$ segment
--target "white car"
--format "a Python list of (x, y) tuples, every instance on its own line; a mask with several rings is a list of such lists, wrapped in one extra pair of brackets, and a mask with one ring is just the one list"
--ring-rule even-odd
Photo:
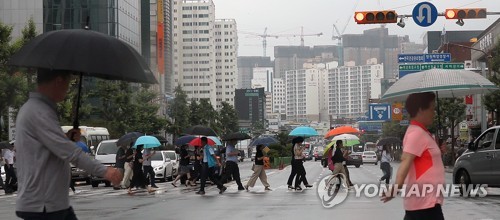
[(151, 159), (151, 164), (155, 173), (155, 179), (160, 179), (160, 181), (171, 181), (177, 174), (178, 167), (178, 163), (177, 161), (178, 157), (175, 151), (157, 151), (153, 156)]
[(2, 174), (0, 174), (2, 178), (3, 182), (4, 181), (6, 180), (6, 176), (4, 168), (4, 166), (0, 166), (0, 173)]
[(362, 154), (362, 160), (363, 164), (368, 163), (372, 163), (376, 165), (378, 164), (378, 158), (375, 152), (373, 151), (364, 151)]
[[(104, 165), (114, 167), (116, 162), (116, 154), (118, 150), (118, 147), (116, 143), (118, 139), (113, 139), (115, 140), (105, 140), (99, 143), (99, 144), (96, 150), (95, 159), (97, 160)], [(97, 187), (100, 183), (104, 183), (107, 187), (111, 186), (111, 183), (103, 178), (94, 176), (91, 176), (91, 183), (92, 187)]]

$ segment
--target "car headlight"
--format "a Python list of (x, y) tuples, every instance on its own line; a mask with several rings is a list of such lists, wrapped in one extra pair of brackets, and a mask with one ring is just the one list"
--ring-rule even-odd
[(156, 166), (158, 167), (154, 167), (154, 171), (159, 171), (163, 169), (163, 166)]

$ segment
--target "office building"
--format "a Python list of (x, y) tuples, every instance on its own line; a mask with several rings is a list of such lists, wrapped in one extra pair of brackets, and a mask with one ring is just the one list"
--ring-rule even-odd
[(251, 88), (264, 88), (266, 92), (272, 92), (273, 86), (273, 68), (271, 67), (256, 67), (254, 68), (253, 69), (253, 77), (251, 81)]
[(275, 78), (274, 80), (273, 78), (272, 88), (272, 92), (273, 96), (272, 100), (273, 106), (273, 113), (277, 114), (281, 117), (278, 118), (285, 120), (286, 118), (286, 87), (283, 79), (279, 78)]
[(272, 67), (274, 66), (272, 61), (271, 61), (270, 57), (248, 56), (241, 56), (237, 58), (238, 74), (238, 84), (237, 88), (240, 89), (247, 89), (251, 88), (251, 81), (253, 78), (253, 68), (258, 67)]
[(30, 18), (32, 18), (36, 27), (37, 33), (42, 34), (44, 29), (43, 26), (44, 21), (43, 4), (44, 1), (24, 1), (0, 0), (0, 21), (5, 25), (9, 25), (13, 27), (11, 35), (12, 41), (14, 41), (22, 37), (22, 29), (27, 25)]
[(217, 107), (218, 109), (222, 107), (221, 102), (226, 102), (234, 106), (234, 94), (238, 82), (237, 53), (238, 49), (237, 26), (235, 19), (217, 19), (215, 22), (215, 48), (216, 70), (216, 85)]
[(256, 89), (236, 89), (235, 94), (235, 108), (237, 112), (238, 116), (239, 122), (240, 127), (244, 127), (249, 128), (254, 123), (265, 123), (266, 100), (264, 88), (258, 88)]
[(311, 47), (305, 46), (274, 46), (274, 54), (275, 58), (274, 63), (274, 78), (285, 78), (285, 72), (290, 70), (294, 70), (303, 69), (303, 64), (309, 62), (323, 63), (325, 62), (338, 61), (339, 50), (338, 46), (332, 45), (322, 45), (318, 46)]
[(314, 121), (319, 121), (319, 99), (319, 86), (321, 85), (319, 81), (319, 75), (327, 73), (326, 69), (313, 68), (313, 69), (290, 70), (285, 72), (286, 92), (286, 119), (289, 121), (293, 121), (301, 123), (308, 123)]

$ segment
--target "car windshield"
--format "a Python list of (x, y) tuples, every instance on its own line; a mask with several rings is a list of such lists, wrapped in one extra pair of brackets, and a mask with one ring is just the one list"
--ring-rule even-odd
[(176, 160), (176, 156), (175, 152), (166, 152), (166, 154), (168, 157), (169, 158), (172, 160)]
[(152, 162), (153, 161), (163, 161), (163, 157), (161, 153), (157, 153), (155, 154), (151, 157)]
[(118, 150), (118, 145), (117, 147), (116, 142), (102, 142), (99, 148), (98, 147), (97, 155), (103, 155), (112, 154), (116, 154)]
[(371, 151), (367, 151), (369, 152), (365, 152), (362, 154), (367, 155), (375, 155), (375, 152)]

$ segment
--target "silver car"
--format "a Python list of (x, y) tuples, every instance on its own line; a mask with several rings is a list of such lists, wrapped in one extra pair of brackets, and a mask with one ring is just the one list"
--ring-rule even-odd
[(455, 184), (465, 185), (474, 184), (486, 184), (490, 187), (500, 187), (500, 126), (496, 126), (488, 129), (469, 145), (468, 148), (456, 161), (453, 172), (453, 180)]

